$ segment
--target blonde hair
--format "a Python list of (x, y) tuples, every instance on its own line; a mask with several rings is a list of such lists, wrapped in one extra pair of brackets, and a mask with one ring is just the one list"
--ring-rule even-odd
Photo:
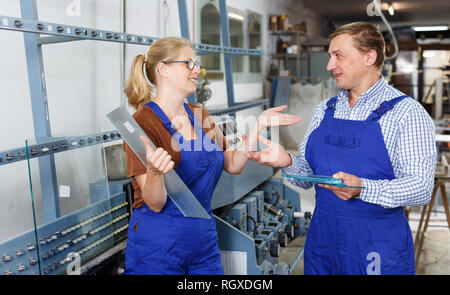
[(156, 85), (157, 81), (157, 65), (164, 60), (169, 60), (177, 57), (181, 49), (188, 47), (193, 48), (192, 43), (187, 39), (176, 37), (167, 37), (158, 40), (153, 43), (147, 53), (147, 60), (145, 63), (145, 73), (151, 85), (147, 81), (144, 75), (144, 67), (145, 55), (141, 54), (136, 56), (133, 61), (130, 72), (130, 76), (124, 91), (127, 96), (129, 105), (137, 110), (147, 103), (152, 100), (152, 91)]
[(353, 23), (347, 24), (340, 27), (333, 33), (329, 36), (331, 40), (338, 35), (347, 34), (351, 35), (353, 39), (353, 45), (361, 52), (367, 53), (371, 50), (376, 50), (377, 56), (374, 66), (375, 65), (379, 71), (384, 63), (386, 55), (385, 54), (385, 41), (383, 36), (379, 29), (375, 25), (365, 22), (355, 22)]

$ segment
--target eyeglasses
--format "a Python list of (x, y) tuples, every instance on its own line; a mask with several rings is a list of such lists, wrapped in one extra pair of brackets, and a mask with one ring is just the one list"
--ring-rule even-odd
[(196, 65), (201, 71), (202, 67), (201, 64), (196, 61), (184, 60), (186, 61), (173, 61), (169, 60), (167, 61), (163, 61), (161, 62), (165, 64), (174, 63), (186, 63), (186, 65), (189, 70), (193, 70)]

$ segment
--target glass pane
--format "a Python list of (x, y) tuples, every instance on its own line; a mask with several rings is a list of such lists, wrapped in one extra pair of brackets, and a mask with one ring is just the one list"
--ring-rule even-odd
[[(5, 46), (0, 61), (3, 67), (3, 78), (0, 83), (2, 97), (8, 97), (9, 108), (3, 108), (0, 113), (6, 122), (20, 122), (3, 128), (1, 134), (4, 140), (0, 144), (0, 152), (19, 146), (23, 147), (23, 158), (18, 162), (6, 165), (4, 161), (0, 161), (0, 177), (2, 181), (2, 205), (0, 211), (1, 228), (0, 233), (0, 252), (8, 263), (0, 263), (0, 275), (9, 269), (12, 274), (65, 273), (70, 262), (61, 263), (71, 251), (77, 251), (81, 256), (82, 268), (86, 261), (112, 246), (120, 240), (119, 235), (127, 232), (123, 229), (117, 234), (110, 234), (127, 224), (127, 216), (122, 216), (129, 210), (122, 202), (124, 188), (108, 180), (104, 161), (108, 156), (101, 143), (80, 149), (74, 149), (42, 157), (26, 156), (27, 146), (33, 147), (37, 141), (24, 139), (34, 137), (33, 117), (38, 120), (39, 115), (33, 113), (30, 101), (30, 93), (41, 93), (40, 81), (32, 81), (37, 87), (30, 90), (28, 78), (23, 33), (1, 30), (0, 35)], [(105, 115), (112, 105), (121, 103), (123, 80), (121, 76), (122, 64), (121, 52), (122, 44), (109, 42), (81, 41), (43, 46), (41, 62), (44, 66), (49, 121), (52, 134), (70, 134), (78, 136), (98, 132), (109, 123)], [(39, 19), (51, 22), (108, 30), (120, 31), (122, 27), (120, 17), (110, 17), (114, 14), (121, 15), (122, 1), (66, 1), (40, 0), (37, 4)], [(3, 15), (21, 16), (19, 1), (3, 1)], [(66, 230), (76, 226), (72, 231)]]
[[(164, 181), (167, 193), (174, 203), (183, 214), (185, 217), (204, 218), (209, 219), (211, 217), (173, 169), (164, 175)], [(124, 105), (107, 114), (108, 117), (143, 164), (147, 167), (146, 152), (145, 147), (142, 143), (140, 137), (145, 137), (148, 141), (153, 149), (157, 149), (156, 148), (152, 141), (149, 139), (141, 128), (128, 112)]]
[(2, 180), (2, 191), (1, 196), (2, 202), (0, 208), (0, 223), (2, 226), (0, 233), (0, 275), (24, 275), (39, 274), (38, 257), (36, 248), (37, 242), (34, 229), (34, 223), (32, 203), (30, 201), (30, 191), (27, 162), (26, 159), (9, 164), (4, 163), (6, 161), (3, 157), (0, 166), (0, 177)]
[[(210, 4), (206, 4), (201, 10), (201, 43), (215, 45), (221, 45), (220, 24), (220, 16), (219, 12), (214, 5)], [(206, 70), (220, 70), (220, 54), (215, 54), (213, 55), (203, 55), (201, 58), (201, 62)]]
[[(92, 135), (81, 138), (63, 136), (50, 140), (27, 140), (27, 144), (30, 184), (30, 193), (36, 213), (35, 218), (40, 270), (42, 274), (77, 274), (87, 262), (114, 246), (126, 232), (129, 216), (127, 199), (122, 186), (116, 187), (110, 183), (107, 176), (105, 147), (100, 143), (104, 138), (98, 140), (98, 135)], [(42, 152), (46, 149), (58, 150), (62, 152), (38, 157), (34, 155)], [(86, 145), (81, 148), (75, 148), (82, 145)]]

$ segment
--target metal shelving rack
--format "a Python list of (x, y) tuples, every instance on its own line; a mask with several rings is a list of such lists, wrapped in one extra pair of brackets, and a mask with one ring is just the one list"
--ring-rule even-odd
[[(302, 44), (300, 38), (308, 35), (302, 31), (270, 31), (271, 40), (272, 46), (277, 43), (274, 37), (281, 38), (281, 36), (295, 37), (296, 41), (295, 45), (297, 45), (298, 49), (298, 54), (278, 53), (274, 53), (268, 54), (272, 61), (276, 61), (280, 69), (281, 65), (281, 62), (284, 62), (284, 67), (287, 68), (288, 62), (290, 60), (295, 60), (295, 65), (296, 72), (294, 76), (291, 72), (290, 77), (295, 80), (301, 79), (301, 59), (308, 59), (303, 55)], [(273, 52), (276, 52), (276, 44), (274, 49)], [(275, 78), (274, 76), (269, 78)]]
[[(0, 165), (5, 165), (26, 159), (27, 155), (38, 158), (43, 198), (44, 216), (46, 222), (54, 220), (60, 216), (54, 154), (69, 150), (117, 140), (122, 138), (116, 130), (106, 132), (72, 137), (58, 138), (52, 136), (47, 99), (45, 76), (42, 60), (42, 45), (82, 40), (91, 40), (122, 43), (149, 46), (159, 38), (133, 34), (47, 22), (38, 19), (36, 0), (20, 0), (21, 18), (0, 15), (0, 29), (23, 32), (26, 55), (34, 129), (34, 137), (40, 141), (33, 145), (5, 151), (0, 151)], [(252, 102), (236, 103), (234, 97), (231, 57), (241, 55), (263, 55), (264, 51), (260, 50), (230, 47), (230, 41), (226, 2), (225, 0), (219, 0), (222, 36), (222, 46), (194, 43), (194, 48), (199, 55), (220, 53), (224, 54), (227, 92), (227, 108), (209, 111), (213, 114), (226, 114), (253, 107), (268, 104), (268, 99)], [(178, 0), (181, 34), (185, 39), (190, 39), (186, 2), (185, 0)], [(190, 103), (195, 103), (195, 94), (188, 98)]]

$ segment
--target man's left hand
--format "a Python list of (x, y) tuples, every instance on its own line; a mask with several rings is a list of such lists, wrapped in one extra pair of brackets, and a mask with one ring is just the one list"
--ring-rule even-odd
[[(340, 199), (344, 200), (348, 200), (356, 196), (359, 196), (361, 192), (361, 188), (348, 188), (328, 185), (322, 184), (318, 184), (319, 187), (322, 187), (330, 190), (336, 194)], [(331, 177), (343, 180), (343, 184), (350, 186), (362, 186), (362, 182), (360, 178), (354, 175), (342, 172), (338, 172)]]

